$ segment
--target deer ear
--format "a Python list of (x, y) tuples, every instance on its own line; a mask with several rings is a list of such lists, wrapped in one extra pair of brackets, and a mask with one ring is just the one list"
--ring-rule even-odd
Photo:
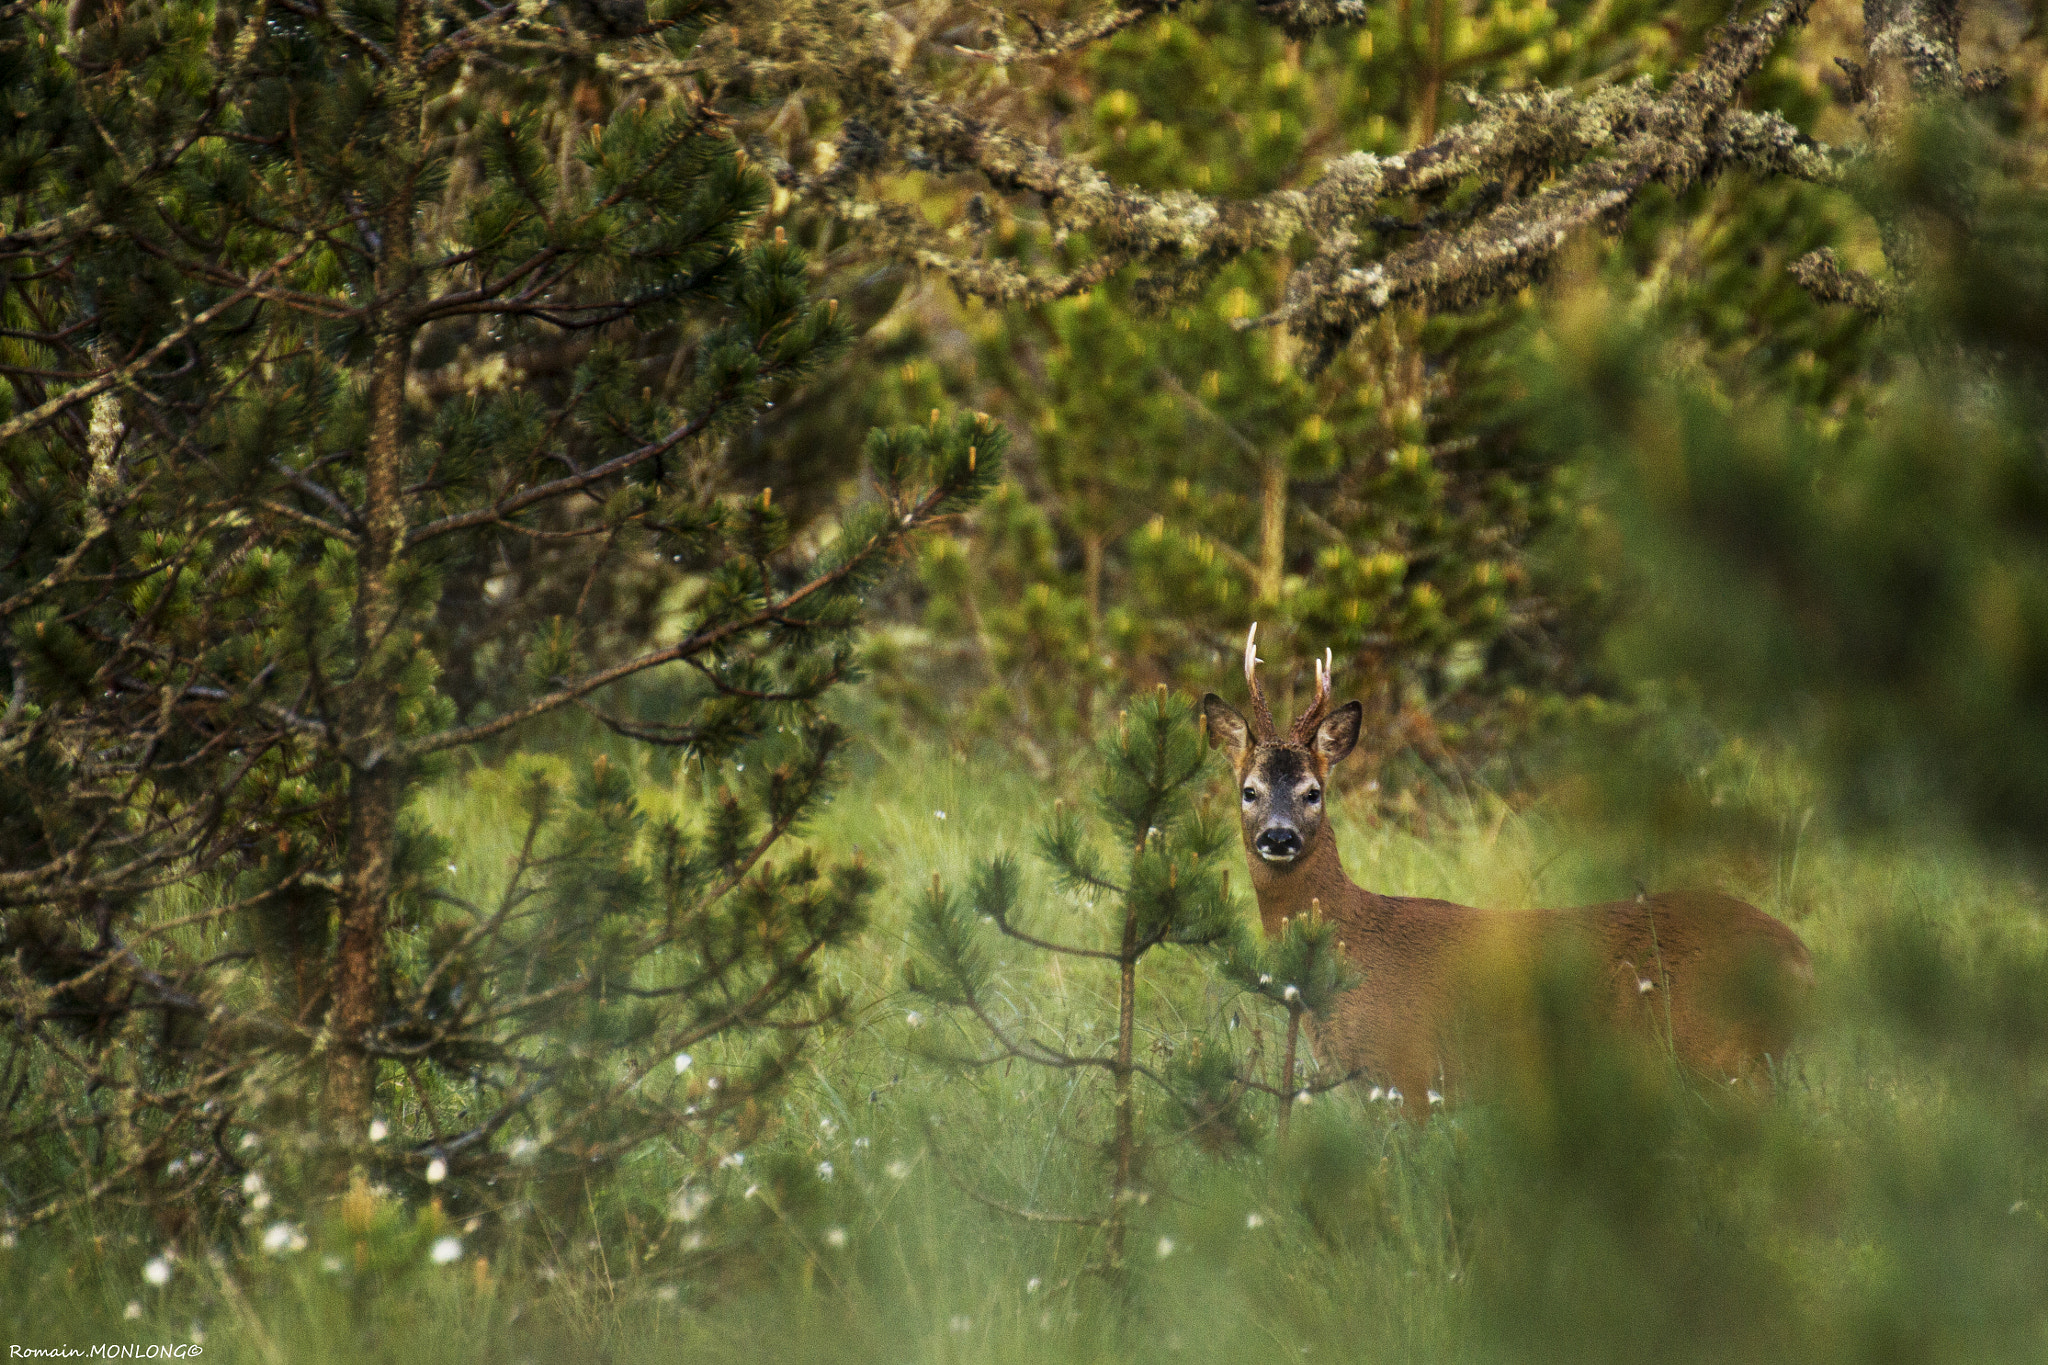
[(1201, 711), (1206, 721), (1210, 748), (1225, 745), (1233, 765), (1239, 765), (1250, 746), (1249, 730), (1243, 716), (1216, 694), (1208, 693), (1202, 698)]
[(1362, 725), (1363, 708), (1360, 702), (1353, 700), (1332, 712), (1317, 729), (1313, 743), (1314, 750), (1326, 766), (1336, 764), (1351, 753), (1359, 737)]

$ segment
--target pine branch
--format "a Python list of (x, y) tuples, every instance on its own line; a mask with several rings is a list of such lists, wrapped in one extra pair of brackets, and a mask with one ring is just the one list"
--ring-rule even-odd
[[(1733, 101), (1782, 35), (1803, 24), (1812, 0), (1773, 0), (1756, 18), (1725, 22), (1695, 66), (1659, 94), (1646, 80), (1577, 97), (1539, 89), (1473, 100), (1475, 117), (1423, 147), (1391, 158), (1356, 152), (1332, 162), (1312, 186), (1241, 200), (1137, 190), (1010, 131), (890, 71), (844, 91), (852, 112), (841, 135), (836, 164), (816, 175), (787, 174), (783, 183), (860, 223), (883, 251), (943, 275), (960, 291), (996, 302), (1036, 302), (1082, 292), (1127, 264), (1156, 268), (1155, 290), (1192, 273), (1206, 274), (1251, 251), (1283, 251), (1304, 234), (1322, 246), (1292, 273), (1282, 308), (1248, 325), (1286, 327), (1312, 342), (1312, 360), (1325, 361), (1360, 327), (1390, 307), (1413, 302), (1435, 309), (1459, 308), (1526, 282), (1550, 263), (1578, 231), (1613, 221), (1652, 183), (1679, 191), (1732, 165), (1831, 184), (1837, 173), (1829, 152), (1774, 116), (1734, 110)], [(1083, 233), (1096, 254), (1084, 264), (1062, 273), (1032, 276), (1005, 258), (964, 254), (908, 207), (864, 197), (853, 188), (859, 176), (890, 164), (936, 173), (977, 172), (994, 190), (1040, 200), (1058, 235)], [(1466, 226), (1438, 229), (1370, 264), (1354, 264), (1359, 231), (1377, 228), (1377, 203), (1393, 196), (1438, 197), (1471, 178), (1537, 185)], [(1261, 7), (1268, 16), (1295, 28), (1354, 21), (1363, 9), (1344, 0), (1290, 0)], [(1142, 18), (1121, 11), (1094, 24)]]
[(167, 333), (158, 342), (129, 363), (104, 372), (96, 378), (56, 396), (25, 413), (0, 424), (0, 444), (43, 425), (71, 407), (133, 380), (170, 350), (203, 329), (232, 308), (260, 294), (269, 280), (289, 269), (309, 251), (314, 243), (309, 233), (298, 246), (281, 259), (250, 277), (238, 280), (236, 289)]

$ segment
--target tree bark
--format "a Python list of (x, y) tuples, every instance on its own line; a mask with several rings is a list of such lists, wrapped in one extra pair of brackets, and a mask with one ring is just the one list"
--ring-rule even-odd
[(1083, 537), (1085, 599), (1087, 610), (1087, 662), (1078, 691), (1078, 708), (1080, 728), (1083, 739), (1091, 744), (1094, 738), (1092, 720), (1094, 693), (1094, 668), (1101, 655), (1101, 608), (1105, 550), (1105, 538), (1099, 530), (1089, 530)]
[[(399, 813), (405, 797), (405, 763), (397, 756), (399, 683), (415, 646), (402, 630), (395, 574), (408, 532), (404, 496), (404, 409), (414, 329), (405, 305), (412, 282), (413, 178), (400, 178), (378, 215), (373, 286), (378, 308), (370, 400), (371, 418), (365, 461), (353, 623), (355, 668), (339, 699), (341, 754), (350, 767), (349, 822), (342, 880), (322, 1107), (326, 1136), (345, 1143), (360, 1140), (370, 1119), (377, 1068), (364, 1048), (376, 1020), (383, 984), (386, 922)], [(396, 13), (397, 57), (388, 96), (402, 112), (418, 104), (419, 11), (411, 0), (401, 0)], [(417, 144), (388, 150), (419, 164)]]
[(1119, 1029), (1114, 1071), (1115, 1145), (1115, 1167), (1108, 1235), (1108, 1266), (1112, 1279), (1121, 1275), (1124, 1269), (1126, 1221), (1133, 1191), (1136, 1163), (1136, 1148), (1132, 1090), (1135, 1016), (1135, 971), (1138, 955), (1138, 927), (1135, 912), (1127, 908), (1120, 957)]
[(1288, 473), (1284, 451), (1262, 456), (1260, 471), (1260, 531), (1258, 569), (1255, 596), (1261, 602), (1277, 603), (1281, 596), (1285, 562), (1285, 530), (1288, 490)]
[(1298, 1007), (1290, 1007), (1288, 1029), (1282, 1066), (1278, 1124), (1279, 1135), (1284, 1138), (1288, 1130), (1295, 1093), (1294, 1080), (1302, 1010)]

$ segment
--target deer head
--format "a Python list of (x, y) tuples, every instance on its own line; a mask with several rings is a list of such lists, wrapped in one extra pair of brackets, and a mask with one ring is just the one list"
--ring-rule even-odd
[(1203, 696), (1202, 707), (1211, 746), (1224, 745), (1238, 780), (1242, 828), (1248, 850), (1277, 871), (1295, 863), (1307, 853), (1325, 829), (1325, 789), (1329, 768), (1352, 752), (1361, 731), (1363, 708), (1355, 699), (1331, 711), (1331, 655), (1316, 661), (1316, 690), (1310, 705), (1295, 718), (1288, 738), (1281, 737), (1256, 674), (1256, 622), (1245, 640), (1244, 668), (1253, 714), (1251, 723), (1213, 692)]

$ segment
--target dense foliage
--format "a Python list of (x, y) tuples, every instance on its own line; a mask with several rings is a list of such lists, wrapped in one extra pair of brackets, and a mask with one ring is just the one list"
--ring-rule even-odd
[[(2042, 407), (2048, 103), (2039, 8), (1910, 0), (1746, 6), (1338, 0), (886, 5), (867, 0), (589, 0), (553, 5), (45, 0), (0, 13), (0, 991), (0, 1334), (39, 1346), (147, 1338), (274, 1360), (579, 1357), (854, 1359), (2034, 1360), (2047, 1329), (2048, 950), (2038, 873), (2048, 754)], [(1546, 963), (1503, 978), (1501, 1057), (1470, 1103), (1391, 1109), (1308, 1055), (1306, 1017), (1360, 982), (1313, 912), (1266, 939), (1229, 892), (1229, 807), (1174, 687), (1229, 685), (1222, 659), (1255, 616), (1290, 658), (1333, 649), (1339, 690), (1368, 705), (1368, 759), (1331, 825), (1362, 885), (1497, 907), (1595, 902), (1682, 880), (1740, 894), (1793, 925), (1814, 951), (1814, 1024), (1768, 1090), (1711, 1092), (1650, 1049), (1611, 1046), (1584, 980)], [(1565, 781), (1493, 795), (1426, 779), (1515, 776), (1567, 715), (1595, 722)]]
[[(877, 432), (867, 443), (866, 492), (826, 531), (799, 538), (767, 488), (734, 489), (729, 438), (846, 340), (835, 303), (812, 299), (803, 255), (755, 223), (770, 191), (713, 110), (686, 91), (601, 77), (607, 33), (486, 8), (400, 6), (363, 12), (167, 3), (137, 7), (11, 7), (0, 82), (9, 186), (0, 440), (0, 949), (9, 1201), (25, 1215), (115, 1193), (192, 1214), (241, 1198), (243, 1134), (291, 1147), (333, 1181), (352, 1164), (411, 1181), (520, 1166), (587, 1177), (688, 1115), (706, 1161), (834, 1004), (816, 994), (817, 956), (857, 928), (874, 870), (774, 852), (818, 804), (845, 736), (817, 704), (850, 674), (863, 597), (909, 536), (969, 506), (1001, 471), (1002, 432), (984, 417)], [(681, 750), (701, 797), (665, 823), (645, 820), (626, 769), (603, 755), (515, 773), (505, 815), (524, 831), (506, 877), (464, 882), (465, 851), (420, 811), (414, 798), (463, 751), (500, 756), (543, 716), (581, 713), (627, 740)], [(610, 585), (637, 577), (661, 599), (659, 639), (609, 627)], [(640, 33), (686, 52), (702, 28), (688, 9)], [(755, 739), (771, 741), (753, 775), (727, 758)], [(844, 436), (837, 463), (853, 476), (859, 439)]]
[[(1623, 690), (1594, 643), (1614, 581), (1553, 548), (1576, 535), (1588, 502), (1577, 469), (1529, 437), (1511, 402), (1529, 297), (1469, 301), (1452, 313), (1393, 308), (1334, 353), (1320, 354), (1287, 329), (1245, 326), (1289, 305), (1321, 243), (1309, 228), (1217, 267), (1162, 250), (1150, 274), (1118, 273), (1079, 292), (1001, 309), (955, 305), (933, 288), (907, 295), (855, 361), (877, 418), (956, 398), (1005, 416), (1020, 436), (1012, 477), (958, 538), (927, 543), (915, 618), (922, 631), (884, 653), (921, 725), (945, 727), (956, 743), (1000, 735), (1055, 771), (1119, 687), (1210, 687), (1251, 620), (1300, 653), (1331, 648), (1369, 713), (1353, 793), (1408, 812), (1438, 780), (1516, 782), (1529, 740), (1589, 698), (1615, 699)], [(1488, 124), (1494, 98), (1588, 78), (1663, 80), (1696, 59), (1718, 12), (1682, 6), (1508, 4), (1472, 9), (1434, 2), (1373, 7), (1359, 23), (1286, 32), (1242, 5), (1192, 6), (1124, 25), (1111, 42), (1005, 66), (999, 81), (945, 43), (990, 44), (927, 10), (911, 28), (932, 43), (910, 69), (995, 125), (1046, 131), (1045, 144), (1124, 187), (1250, 204), (1319, 192), (1348, 156), (1392, 157)], [(1804, 253), (1854, 238), (1846, 202), (1813, 186), (1736, 176), (1678, 199), (1653, 189), (1639, 205), (1622, 250), (1660, 320), (1708, 339), (1715, 355), (1800, 366), (1810, 390), (1836, 386), (1864, 331), (1859, 318), (1819, 306), (1783, 268)], [(1111, 259), (1091, 257), (1077, 227), (960, 175), (930, 176), (913, 160), (910, 174), (874, 177), (877, 200), (914, 209), (1017, 269), (1065, 270), (1078, 289)], [(1398, 196), (1349, 226), (1361, 253), (1393, 253), (1475, 222), (1548, 174), (1537, 167), (1474, 171), (1442, 194)], [(1767, 101), (1809, 128), (1823, 108), (1813, 71), (1786, 53), (1757, 79)], [(776, 121), (769, 151), (800, 168), (832, 146), (833, 121)], [(800, 198), (787, 211), (813, 231)]]

